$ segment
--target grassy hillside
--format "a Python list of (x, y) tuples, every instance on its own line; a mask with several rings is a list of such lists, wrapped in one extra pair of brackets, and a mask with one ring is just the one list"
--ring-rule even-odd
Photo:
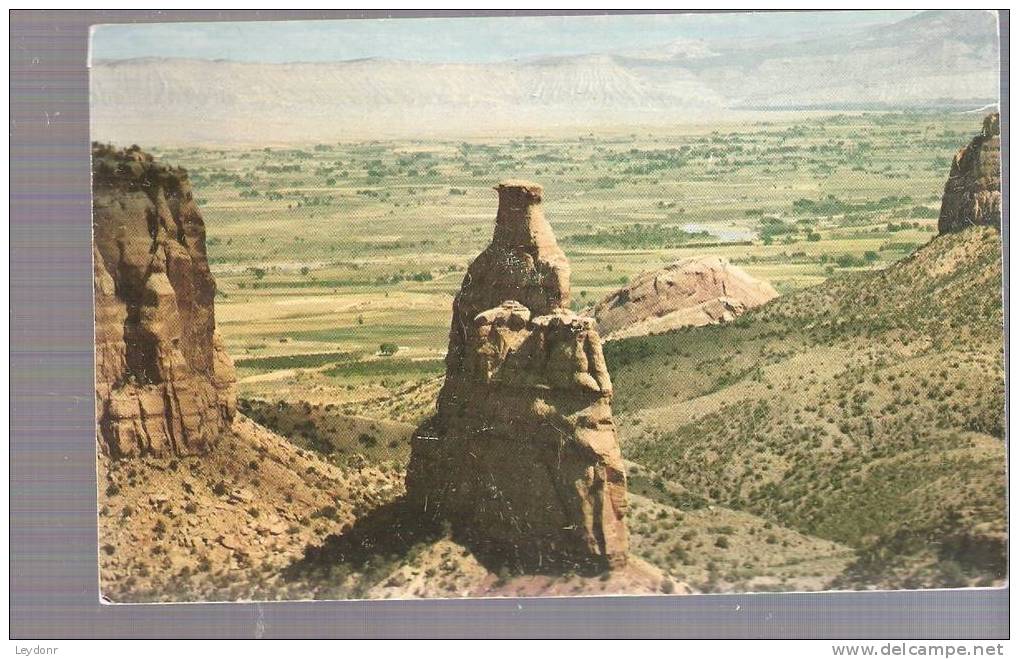
[(994, 230), (974, 228), (959, 234), (939, 237), (910, 257), (882, 271), (850, 273), (775, 301), (730, 324), (609, 343), (606, 349), (617, 391), (617, 407), (625, 456), (710, 502), (759, 515), (801, 532), (853, 547), (860, 558), (833, 584), (840, 587), (883, 586), (945, 586), (992, 583), (1005, 577), (1005, 469), (1000, 236)]
[(400, 468), (409, 460), (411, 435), (415, 426), (406, 423), (347, 414), (339, 406), (314, 404), (304, 401), (293, 404), (283, 400), (275, 402), (240, 399), (239, 410), (258, 423), (288, 438), (296, 445), (342, 463), (357, 456), (356, 460), (376, 464), (395, 461)]

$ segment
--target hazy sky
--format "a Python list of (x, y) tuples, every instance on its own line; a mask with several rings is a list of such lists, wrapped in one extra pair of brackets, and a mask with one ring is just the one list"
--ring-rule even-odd
[(821, 35), (876, 23), (891, 23), (918, 13), (914, 11), (864, 11), (856, 12), (806, 12), (564, 17), (384, 19), (268, 22), (109, 24), (93, 28), (92, 59), (123, 59), (154, 56), (265, 62), (330, 61), (375, 57), (425, 61), (468, 62), (495, 61), (544, 56), (641, 49), (681, 39), (742, 39), (795, 34)]

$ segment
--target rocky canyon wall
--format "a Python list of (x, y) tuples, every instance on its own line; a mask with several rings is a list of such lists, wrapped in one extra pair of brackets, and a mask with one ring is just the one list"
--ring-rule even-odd
[(135, 147), (123, 151), (100, 145), (92, 145), (97, 434), (100, 450), (113, 457), (184, 455), (205, 452), (229, 426), (236, 409), (235, 371), (216, 330), (214, 312), (215, 285), (206, 255), (204, 222), (192, 195), (186, 172), (158, 163)]
[(967, 146), (962, 148), (955, 156), (944, 192), (938, 225), (939, 233), (955, 232), (973, 225), (983, 225), (994, 226), (1000, 229), (1002, 217), (1000, 178), (1000, 122), (998, 113), (992, 113), (984, 119), (982, 131)]

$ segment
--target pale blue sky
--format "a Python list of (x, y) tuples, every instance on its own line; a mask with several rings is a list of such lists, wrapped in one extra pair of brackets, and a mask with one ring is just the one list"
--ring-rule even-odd
[(93, 36), (92, 59), (126, 59), (140, 57), (177, 57), (262, 62), (331, 61), (376, 57), (423, 61), (460, 62), (486, 62), (545, 56), (641, 49), (681, 39), (745, 39), (840, 32), (865, 25), (896, 22), (919, 12), (913, 11), (864, 11), (858, 12), (808, 12), (648, 15), (572, 17), (515, 17), (333, 20), (323, 21), (118, 24), (96, 26)]

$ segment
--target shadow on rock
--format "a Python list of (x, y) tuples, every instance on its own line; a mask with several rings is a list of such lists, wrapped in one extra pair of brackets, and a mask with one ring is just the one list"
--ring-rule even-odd
[(282, 571), (287, 582), (303, 582), (324, 591), (318, 596), (363, 597), (369, 589), (401, 565), (409, 564), (432, 544), (446, 536), (467, 548), (486, 569), (503, 577), (525, 574), (559, 575), (571, 573), (581, 575), (597, 574), (604, 570), (594, 566), (548, 560), (538, 563), (523, 559), (523, 554), (510, 547), (481, 541), (451, 529), (450, 525), (423, 515), (405, 499), (401, 498), (376, 509), (339, 533), (328, 536), (320, 546), (307, 546), (303, 556)]
[(418, 550), (439, 539), (443, 534), (442, 527), (424, 518), (401, 498), (374, 510), (337, 534), (329, 535), (320, 546), (307, 546), (304, 556), (286, 568), (282, 574), (287, 581), (320, 580), (338, 580), (352, 573), (375, 574), (391, 569), (394, 565), (411, 559)]

